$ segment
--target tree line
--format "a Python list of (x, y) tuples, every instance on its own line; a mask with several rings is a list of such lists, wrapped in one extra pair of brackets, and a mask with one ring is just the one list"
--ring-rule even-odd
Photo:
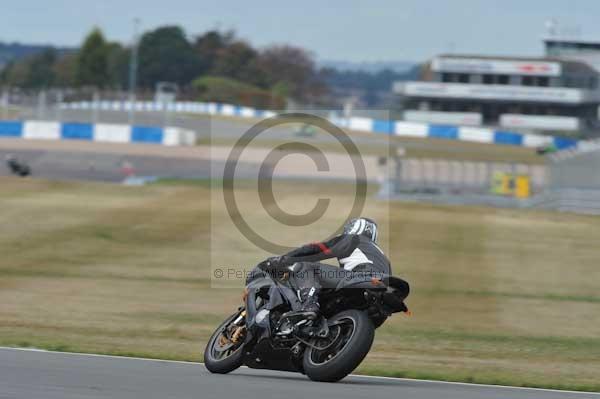
[[(327, 90), (324, 74), (317, 67), (311, 54), (304, 49), (288, 45), (276, 45), (258, 49), (246, 41), (237, 37), (233, 31), (224, 32), (212, 30), (190, 39), (182, 28), (177, 26), (163, 26), (143, 33), (139, 40), (138, 51), (137, 88), (151, 92), (159, 81), (177, 83), (181, 94), (208, 101), (231, 102), (266, 108), (278, 108), (284, 106), (287, 100), (316, 104), (322, 102)], [(51, 48), (30, 56), (9, 62), (0, 72), (0, 85), (30, 89), (67, 88), (92, 88), (100, 90), (126, 90), (129, 84), (129, 67), (132, 48), (117, 42), (108, 41), (100, 29), (95, 28), (87, 35), (79, 49), (69, 52), (59, 52)]]

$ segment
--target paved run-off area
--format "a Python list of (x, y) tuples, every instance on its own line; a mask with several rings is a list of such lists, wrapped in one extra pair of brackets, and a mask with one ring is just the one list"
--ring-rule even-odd
[(474, 385), (360, 376), (350, 376), (338, 383), (316, 383), (299, 374), (242, 368), (228, 375), (211, 375), (202, 364), (90, 355), (17, 350), (0, 348), (0, 398), (21, 399), (76, 399), (117, 398), (121, 399), (210, 398), (237, 398), (258, 399), (271, 398), (302, 399), (306, 398), (351, 399), (357, 398), (466, 399), (575, 399), (600, 398), (599, 394)]

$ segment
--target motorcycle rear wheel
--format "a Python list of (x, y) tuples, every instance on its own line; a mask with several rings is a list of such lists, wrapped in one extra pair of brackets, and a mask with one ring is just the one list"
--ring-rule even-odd
[(326, 382), (335, 382), (341, 380), (353, 371), (360, 364), (371, 348), (374, 338), (375, 327), (365, 312), (354, 310), (346, 310), (329, 319), (330, 329), (330, 337), (313, 341), (316, 347), (308, 347), (304, 353), (303, 363), (304, 371), (311, 380)]
[(222, 323), (216, 330), (208, 341), (204, 354), (204, 362), (205, 366), (211, 373), (222, 374), (226, 374), (242, 366), (243, 362), (243, 343), (236, 345), (231, 343), (227, 343), (224, 334), (230, 325), (240, 314), (240, 312), (236, 312)]

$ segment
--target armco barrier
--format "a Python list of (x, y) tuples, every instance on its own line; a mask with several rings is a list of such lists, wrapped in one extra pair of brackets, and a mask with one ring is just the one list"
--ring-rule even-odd
[(125, 143), (130, 142), (131, 138), (131, 129), (129, 125), (125, 125), (105, 124), (100, 123), (95, 125), (94, 130), (94, 140), (100, 142), (121, 143)]
[(94, 128), (92, 124), (78, 123), (63, 123), (61, 126), (61, 139), (70, 140), (68, 139), (87, 140), (93, 140), (93, 132)]
[(486, 143), (490, 143), (494, 141), (494, 132), (490, 129), (475, 127), (461, 127), (458, 132), (459, 136), (459, 140)]
[(394, 122), (389, 120), (379, 120), (375, 119), (377, 120), (373, 120), (373, 126), (372, 124), (373, 132), (377, 133), (392, 134), (394, 133)]
[(23, 123), (19, 121), (0, 121), (0, 137), (21, 137), (23, 129)]
[(140, 126), (133, 126), (131, 133), (131, 142), (145, 143), (149, 143), (162, 144), (164, 136), (163, 129), (158, 127)]
[(511, 132), (501, 131), (494, 131), (494, 143), (501, 144), (521, 146), (523, 143), (523, 136), (520, 134)]
[(435, 138), (451, 139), (454, 140), (458, 138), (458, 127), (454, 126), (440, 125), (429, 125), (428, 137)]
[(100, 142), (123, 143), (149, 143), (170, 146), (195, 145), (195, 134), (191, 131), (174, 127), (135, 126), (112, 124), (62, 123), (49, 121), (0, 121), (0, 137), (8, 137), (30, 139), (55, 140), (78, 140)]
[(28, 139), (35, 139), (58, 140), (61, 138), (61, 124), (58, 122), (32, 121), (25, 121), (23, 125), (23, 138)]
[[(332, 123), (348, 129), (407, 137), (426, 137), (516, 146), (535, 147), (553, 144), (556, 148), (561, 149), (573, 148), (578, 146), (578, 140), (566, 138), (528, 134), (506, 131), (497, 131), (489, 128), (445, 125), (389, 120), (374, 119), (362, 117), (353, 117), (347, 118), (333, 115), (329, 118)], [(141, 101), (133, 104), (134, 109), (138, 111), (188, 113), (233, 116), (253, 118), (267, 118), (275, 115), (275, 112), (228, 104), (193, 102), (178, 102), (166, 103)], [(133, 105), (127, 101), (101, 101), (99, 102), (74, 102), (61, 104), (62, 109), (69, 109), (127, 111), (131, 109)], [(139, 133), (144, 142), (153, 142), (147, 135)]]

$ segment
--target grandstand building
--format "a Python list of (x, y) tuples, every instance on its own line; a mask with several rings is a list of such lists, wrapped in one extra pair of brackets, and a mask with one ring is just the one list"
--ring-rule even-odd
[(424, 66), (419, 81), (395, 82), (393, 91), (401, 96), (405, 120), (443, 124), (469, 125), (473, 126), (486, 125), (524, 132), (537, 132), (577, 136), (588, 136), (600, 133), (599, 109), (600, 101), (600, 42), (561, 37), (550, 33), (544, 40), (546, 55), (540, 58), (504, 57), (447, 54), (437, 56)]

